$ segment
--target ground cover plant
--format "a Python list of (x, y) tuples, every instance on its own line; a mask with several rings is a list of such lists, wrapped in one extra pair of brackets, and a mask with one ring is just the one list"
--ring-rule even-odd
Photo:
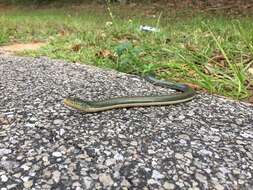
[[(23, 8), (1, 11), (0, 16), (0, 45), (11, 43), (44, 41), (48, 44), (37, 51), (31, 51), (23, 52), (22, 55), (33, 56), (46, 56), (94, 65), (105, 68), (111, 68), (123, 72), (140, 75), (155, 73), (161, 78), (186, 83), (197, 89), (238, 99), (244, 99), (252, 96), (253, 87), (251, 70), (253, 62), (253, 24), (251, 15), (238, 16), (221, 14), (206, 13), (199, 11), (186, 10), (174, 11), (157, 10), (151, 13), (142, 7), (120, 6), (107, 5), (103, 6), (80, 6), (74, 7), (33, 9)], [(140, 30), (140, 25), (148, 25), (159, 28), (159, 32), (145, 32)]]

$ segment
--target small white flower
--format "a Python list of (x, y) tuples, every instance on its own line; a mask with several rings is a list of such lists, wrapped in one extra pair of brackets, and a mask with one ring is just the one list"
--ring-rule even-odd
[(107, 21), (109, 22), (105, 22), (107, 23), (105, 24), (107, 27), (112, 25), (113, 23), (111, 21)]

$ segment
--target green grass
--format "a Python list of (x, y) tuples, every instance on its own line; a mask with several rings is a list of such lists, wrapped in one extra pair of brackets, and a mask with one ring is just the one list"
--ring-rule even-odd
[[(101, 8), (94, 11), (90, 7), (83, 10), (44, 9), (38, 10), (24, 10), (6, 11), (0, 14), (0, 44), (10, 43), (20, 41), (20, 42), (41, 41), (47, 41), (48, 45), (35, 52), (26, 52), (22, 55), (37, 56), (46, 56), (94, 65), (105, 68), (109, 68), (128, 73), (143, 75), (150, 73), (155, 73), (159, 76), (166, 79), (192, 84), (205, 91), (222, 95), (238, 99), (242, 99), (252, 95), (252, 77), (247, 73), (247, 69), (251, 66), (253, 55), (253, 27), (252, 18), (245, 16), (238, 17), (226, 16), (219, 14), (213, 15), (209, 14), (188, 12), (172, 12), (166, 15), (158, 12), (156, 18), (145, 17), (144, 10), (131, 10), (124, 9), (120, 11), (114, 7), (109, 11)], [(144, 24), (159, 27), (161, 31), (157, 33), (148, 33), (139, 31), (139, 25)], [(105, 26), (108, 21), (112, 22), (112, 25)]]

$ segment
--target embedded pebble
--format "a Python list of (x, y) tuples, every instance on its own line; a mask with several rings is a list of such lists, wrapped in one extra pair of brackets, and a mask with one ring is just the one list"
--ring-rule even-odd
[(17, 186), (17, 184), (9, 184), (8, 186), (7, 184), (7, 189), (15, 189)]
[(11, 149), (1, 148), (0, 151), (0, 156), (3, 156), (7, 154), (9, 154), (13, 151)]
[(179, 153), (176, 153), (175, 156), (175, 158), (179, 159), (183, 159), (184, 157), (185, 156)]
[(139, 144), (135, 141), (132, 141), (130, 144), (133, 146), (137, 146)]
[(189, 135), (184, 134), (177, 136), (180, 138), (178, 139), (190, 140), (190, 137), (188, 136)]
[(165, 176), (158, 171), (157, 170), (153, 170), (152, 177), (152, 178), (157, 179), (161, 179), (165, 177)]
[(24, 181), (22, 182), (27, 182), (30, 178), (30, 176), (23, 176), (20, 178)]
[(52, 172), (52, 178), (57, 184), (60, 180), (61, 173), (59, 171), (56, 171)]
[(57, 119), (53, 121), (53, 124), (57, 125), (61, 125), (63, 122), (63, 120)]
[(120, 185), (123, 187), (130, 187), (131, 185), (128, 180), (124, 179), (123, 180)]
[(110, 175), (106, 174), (102, 173), (104, 174), (99, 174), (99, 180), (103, 185), (104, 187), (111, 186), (112, 186), (114, 182), (113, 181)]
[(25, 127), (30, 128), (34, 128), (35, 126), (35, 124), (33, 123), (27, 123), (26, 122)]
[(54, 152), (51, 154), (55, 157), (61, 157), (62, 155), (62, 153), (60, 152)]
[(221, 184), (215, 183), (214, 188), (217, 190), (224, 190), (224, 188)]
[(147, 183), (152, 185), (153, 184), (159, 184), (158, 181), (153, 179), (149, 179), (147, 182)]
[(124, 160), (124, 156), (121, 154), (117, 153), (114, 155), (114, 159), (119, 161), (123, 161)]
[(107, 165), (105, 166), (110, 166), (116, 164), (116, 160), (114, 159), (110, 159), (112, 158), (108, 159), (107, 159), (105, 163)]
[(206, 177), (203, 175), (199, 173), (196, 173), (195, 175), (196, 179), (203, 183), (207, 182), (206, 181)]
[(93, 183), (93, 179), (89, 177), (85, 176), (87, 177), (84, 177), (82, 178), (86, 189), (90, 189), (91, 188)]
[(213, 136), (212, 138), (212, 142), (213, 141), (217, 142), (221, 140), (222, 139), (218, 136)]
[(200, 154), (209, 155), (207, 156), (212, 156), (213, 153), (210, 151), (203, 149), (199, 151)]
[(185, 157), (189, 158), (190, 159), (194, 158), (193, 157), (191, 152), (187, 152), (186, 154), (185, 152)]
[(8, 177), (5, 175), (1, 175), (1, 181), (3, 182), (7, 182), (8, 181)]
[(81, 187), (81, 184), (78, 182), (74, 182), (72, 185), (73, 188)]
[(36, 122), (37, 120), (37, 118), (33, 117), (32, 118), (31, 117), (29, 121), (32, 122)]
[(61, 136), (64, 135), (65, 131), (62, 127), (59, 132), (60, 137)]
[(173, 183), (165, 182), (163, 186), (166, 190), (172, 190), (176, 187), (175, 186)]
[(151, 155), (156, 153), (154, 150), (150, 149), (148, 150), (148, 154), (152, 154)]
[(25, 188), (29, 188), (33, 186), (33, 182), (34, 181), (30, 180), (23, 183), (23, 184)]
[(24, 170), (27, 171), (30, 169), (30, 166), (26, 164), (24, 164), (20, 167)]

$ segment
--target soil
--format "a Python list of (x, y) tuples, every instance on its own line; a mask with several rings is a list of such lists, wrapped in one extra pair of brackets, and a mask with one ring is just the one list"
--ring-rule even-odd
[(45, 45), (47, 44), (44, 42), (34, 42), (32, 43), (18, 43), (9, 45), (1, 46), (0, 47), (0, 54), (6, 54), (4, 55), (9, 54), (7, 55), (13, 54), (24, 51), (29, 50), (36, 50), (40, 48)]

